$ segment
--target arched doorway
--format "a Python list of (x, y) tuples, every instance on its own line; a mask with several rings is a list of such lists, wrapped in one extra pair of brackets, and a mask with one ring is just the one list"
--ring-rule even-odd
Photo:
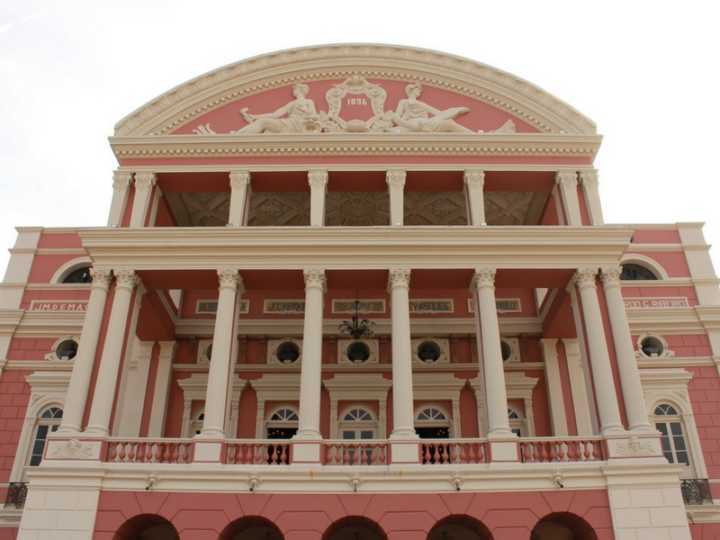
[(257, 517), (245, 517), (234, 521), (227, 526), (221, 534), (220, 540), (283, 540), (283, 536), (277, 526), (265, 518)]
[(179, 540), (179, 536), (177, 531), (173, 525), (166, 519), (160, 516), (152, 514), (142, 514), (134, 517), (125, 522), (114, 535), (113, 540)]
[(571, 513), (554, 513), (546, 516), (539, 521), (534, 528), (531, 535), (531, 540), (597, 540), (597, 536), (592, 527), (583, 519)]
[(363, 517), (346, 517), (332, 524), (325, 532), (322, 540), (387, 540), (387, 536), (380, 526), (375, 522)]
[(436, 523), (428, 535), (427, 540), (492, 540), (492, 535), (485, 525), (481, 522), (468, 516), (449, 516)]

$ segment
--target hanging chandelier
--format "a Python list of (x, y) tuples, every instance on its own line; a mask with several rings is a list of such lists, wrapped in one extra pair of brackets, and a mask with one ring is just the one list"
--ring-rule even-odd
[(356, 299), (354, 303), (354, 308), (352, 317), (350, 321), (342, 321), (339, 326), (339, 332), (342, 334), (351, 336), (355, 339), (359, 339), (365, 337), (369, 337), (373, 335), (373, 328), (375, 323), (366, 319), (360, 319), (359, 313), (360, 301)]

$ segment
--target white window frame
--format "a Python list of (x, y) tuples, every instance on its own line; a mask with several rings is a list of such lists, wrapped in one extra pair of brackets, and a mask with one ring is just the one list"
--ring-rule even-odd
[(199, 339), (196, 354), (196, 363), (200, 365), (209, 365), (211, 358), (206, 354), (208, 347), (212, 345), (213, 341), (212, 339)]
[[(445, 407), (437, 403), (431, 402), (426, 402), (417, 407), (416, 408), (414, 414), (414, 423), (415, 427), (426, 428), (433, 428), (442, 427), (448, 429), (448, 438), (455, 438), (454, 423), (451, 416)], [(435, 420), (419, 419), (419, 417), (424, 411), (434, 409), (441, 413), (444, 417), (444, 420), (436, 419)]]
[(635, 264), (644, 267), (656, 276), (658, 280), (644, 280), (624, 281), (620, 283), (627, 283), (625, 284), (636, 283), (652, 283), (659, 280), (665, 280), (669, 279), (669, 275), (662, 265), (657, 261), (647, 256), (635, 253), (631, 253), (623, 256), (620, 262), (620, 266), (627, 264)]
[[(281, 366), (286, 368), (291, 367), (297, 367), (301, 365), (303, 353), (303, 342), (302, 338), (288, 337), (283, 338), (267, 340), (266, 355), (266, 362), (268, 365)], [(279, 361), (276, 355), (277, 348), (284, 342), (291, 342), (298, 346), (300, 354), (296, 361), (292, 363), (286, 364)]]
[[(669, 349), (667, 340), (662, 336), (658, 334), (642, 333), (644, 334), (639, 335), (636, 341), (636, 357), (642, 359), (648, 359), (667, 358), (675, 356), (675, 352)], [(654, 338), (660, 341), (663, 347), (663, 352), (658, 356), (648, 356), (642, 349), (642, 341), (647, 338)]]
[(50, 280), (50, 284), (60, 285), (64, 287), (85, 287), (89, 288), (91, 284), (89, 283), (78, 283), (68, 284), (62, 282), (72, 272), (82, 267), (88, 266), (93, 267), (92, 260), (88, 257), (84, 256), (69, 260), (58, 267)]
[(45, 360), (52, 362), (67, 363), (74, 363), (75, 358), (65, 360), (58, 357), (56, 351), (59, 345), (63, 342), (67, 340), (71, 340), (75, 341), (79, 345), (80, 340), (78, 336), (72, 335), (67, 335), (59, 338), (54, 342), (52, 346), (51, 351), (44, 356)]
[(508, 406), (508, 417), (510, 428), (514, 433), (516, 429), (519, 433), (519, 437), (523, 437), (527, 436), (527, 425), (525, 417), (517, 408), (512, 406)]
[[(272, 408), (266, 416), (264, 428), (264, 438), (268, 439), (268, 431), (272, 428), (299, 428), (299, 412), (297, 406), (290, 404), (281, 404)], [(293, 412), (296, 418), (295, 420), (272, 420), (272, 417), (281, 410), (287, 410)]]
[[(695, 477), (695, 473), (693, 465), (693, 458), (690, 446), (690, 441), (688, 435), (688, 431), (681, 413), (681, 409), (673, 402), (669, 400), (658, 401), (650, 412), (652, 420), (652, 426), (655, 427), (661, 423), (666, 425), (669, 434), (668, 439), (670, 447), (670, 452), (674, 458), (673, 464), (684, 467), (680, 474), (681, 478), (691, 478)], [(686, 465), (679, 462), (677, 458), (677, 451), (670, 428), (673, 423), (679, 424), (686, 448), (685, 451), (688, 456), (689, 463)], [(676, 413), (672, 415), (656, 415), (655, 410), (662, 405), (671, 406)]]
[(47, 418), (43, 418), (44, 414), (54, 409), (59, 410), (63, 413), (63, 408), (56, 404), (52, 404), (43, 408), (40, 412), (36, 420), (33, 430), (25, 461), (25, 465), (26, 469), (33, 466), (31, 462), (33, 455), (34, 446), (38, 438), (39, 430), (41, 426), (46, 426), (49, 428), (45, 438), (40, 462), (36, 466), (43, 462), (44, 457), (44, 453), (47, 447), (48, 437), (49, 434), (57, 431), (61, 425), (62, 419), (62, 415), (59, 417)]
[[(450, 361), (450, 350), (449, 339), (445, 338), (439, 338), (429, 336), (425, 337), (412, 338), (411, 342), (413, 359), (413, 363), (418, 366), (431, 367), (429, 366), (447, 365)], [(439, 346), (441, 354), (435, 362), (426, 362), (420, 359), (418, 355), (418, 349), (419, 345), (427, 341), (435, 342)]]
[[(358, 338), (360, 339), (337, 339), (337, 353), (338, 363), (342, 365), (363, 366), (370, 364), (377, 364), (379, 361), (379, 343), (377, 339)], [(355, 341), (361, 342), (367, 345), (371, 354), (365, 362), (354, 362), (349, 359), (346, 354), (346, 350), (349, 345)]]
[[(353, 404), (345, 408), (339, 417), (338, 432), (342, 440), (372, 440), (377, 438), (378, 428), (378, 421), (376, 415), (364, 404)], [(347, 420), (345, 416), (356, 410), (360, 410), (366, 412), (370, 418), (369, 420)], [(364, 431), (371, 431), (373, 436), (369, 439), (361, 439), (360, 433)], [(347, 431), (352, 431), (357, 436), (353, 439), (345, 439), (343, 434)]]

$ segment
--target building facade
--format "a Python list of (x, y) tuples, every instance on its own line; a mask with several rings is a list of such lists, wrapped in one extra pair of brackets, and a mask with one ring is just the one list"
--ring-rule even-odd
[(278, 52), (227, 66), (176, 87), (119, 121), (109, 141), (117, 159), (107, 226), (88, 228), (20, 227), (0, 292), (0, 467), (6, 504), (0, 513), (0, 539), (311, 539), (682, 540), (720, 539), (720, 402), (720, 292), (700, 223), (608, 225), (603, 220), (594, 160), (601, 140), (592, 121), (528, 82), (479, 63), (435, 52), (381, 45), (337, 45)]

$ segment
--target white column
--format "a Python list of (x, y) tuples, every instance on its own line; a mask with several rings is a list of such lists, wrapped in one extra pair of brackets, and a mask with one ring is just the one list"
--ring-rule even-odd
[(325, 203), (328, 178), (328, 172), (325, 170), (310, 170), (308, 173), (308, 182), (311, 190), (310, 199), (310, 226), (323, 226), (325, 222)]
[(617, 397), (613, 377), (596, 287), (596, 270), (592, 268), (582, 268), (577, 271), (574, 279), (579, 291), (586, 332), (592, 372), (601, 430), (603, 435), (623, 432)]
[(630, 430), (646, 432), (655, 430), (650, 426), (638, 367), (630, 332), (621, 290), (620, 275), (622, 270), (618, 267), (602, 269), (602, 279), (615, 348), (622, 391)]
[(578, 436), (590, 436), (594, 434), (592, 417), (590, 407), (590, 398), (588, 394), (588, 387), (586, 384), (586, 374), (583, 367), (583, 363), (579, 340), (577, 339), (562, 339), (563, 342), (568, 369), (569, 378), (571, 382), (570, 387), (574, 410)]
[(305, 269), (304, 273), (305, 287), (305, 307), (303, 337), (303, 348), (300, 381), (299, 416), (297, 439), (316, 440), (321, 439), (320, 428), (321, 376), (322, 362), (323, 324), (323, 309), (325, 286), (325, 275), (323, 269)]
[(250, 173), (246, 170), (232, 170), (229, 175), (229, 179), (231, 190), (229, 216), (228, 225), (232, 227), (242, 227), (245, 223), (245, 215), (247, 204), (247, 198), (250, 181)]
[(154, 173), (141, 172), (135, 174), (135, 189), (131, 216), (130, 221), (130, 227), (144, 227), (146, 218), (148, 211), (152, 193), (152, 189), (156, 182), (156, 178)]
[(111, 414), (116, 395), (116, 388), (131, 300), (138, 279), (132, 269), (115, 269), (114, 273), (116, 278), (115, 291), (102, 354), (94, 391), (94, 395), (90, 415), (86, 432), (107, 437)]
[(486, 224), (484, 201), (484, 183), (485, 173), (481, 170), (466, 170), (464, 173), (464, 180), (466, 188), (466, 196), (468, 204), (470, 219), (469, 224), (473, 226), (482, 226)]
[(598, 183), (598, 177), (597, 170), (593, 169), (586, 169), (579, 172), (582, 187), (592, 225), (602, 225), (604, 221), (601, 202), (599, 194)]
[(564, 436), (568, 434), (568, 429), (562, 385), (559, 361), (557, 351), (557, 339), (542, 338), (541, 342), (543, 353), (543, 359), (545, 367), (546, 380), (553, 432), (554, 436)]
[(388, 170), (386, 174), (386, 182), (389, 189), (390, 211), (390, 225), (397, 226), (402, 226), (404, 222), (404, 190), (406, 179), (406, 171), (394, 169), (395, 170)]
[(108, 227), (120, 227), (127, 201), (129, 187), (132, 177), (132, 172), (116, 170), (113, 174), (113, 195), (109, 214), (108, 223)]
[(174, 341), (159, 342), (160, 349), (158, 359), (158, 367), (155, 381), (153, 399), (148, 430), (148, 437), (162, 437), (164, 434), (164, 428), (167, 410), (167, 404), (170, 388), (170, 382), (172, 374), (172, 364), (176, 342)]
[(473, 293), (476, 299), (476, 311), (480, 323), (482, 359), (487, 407), (488, 428), (487, 433), (488, 438), (512, 437), (513, 435), (509, 425), (506, 386), (497, 313), (494, 282), (496, 270), (489, 268), (478, 268), (473, 279)]
[(565, 216), (567, 225), (574, 226), (580, 226), (582, 223), (579, 200), (577, 189), (578, 182), (577, 177), (577, 173), (573, 171), (561, 171), (556, 174), (556, 182), (559, 187)]
[(225, 438), (225, 422), (230, 374), (233, 368), (231, 353), (233, 347), (233, 343), (237, 338), (234, 322), (238, 293), (241, 295), (243, 291), (242, 281), (237, 269), (231, 268), (218, 269), (219, 285), (218, 304), (215, 321), (206, 395), (203, 428), (200, 436), (204, 438)]
[(414, 428), (414, 415), (412, 369), (412, 353), (409, 302), (409, 286), (411, 271), (406, 268), (394, 268), (389, 270), (389, 286), (391, 290), (392, 360), (393, 416), (393, 429), (390, 439), (416, 439), (417, 435)]
[(111, 280), (111, 274), (109, 270), (99, 269), (91, 269), (93, 279), (77, 353), (73, 363), (73, 368), (65, 400), (62, 423), (59, 432), (72, 433), (81, 431), (87, 396), (93, 369), (108, 290)]

